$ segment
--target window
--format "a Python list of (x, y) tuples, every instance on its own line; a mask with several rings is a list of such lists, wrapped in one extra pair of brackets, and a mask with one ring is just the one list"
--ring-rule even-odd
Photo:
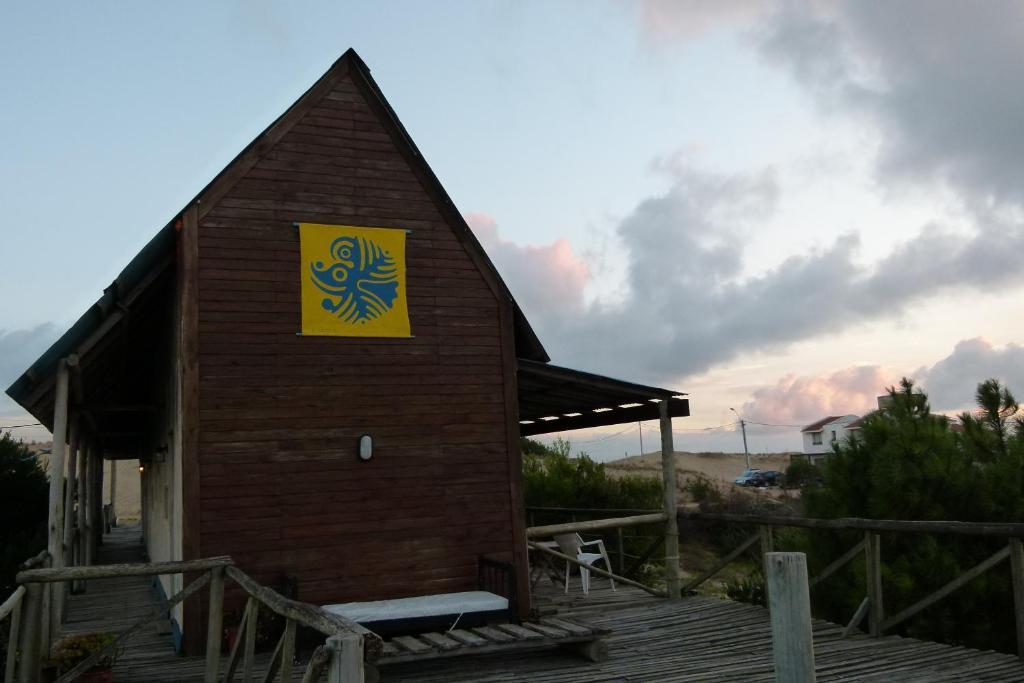
[(815, 432), (811, 434), (811, 436), (813, 445), (822, 445), (822, 436), (821, 432)]

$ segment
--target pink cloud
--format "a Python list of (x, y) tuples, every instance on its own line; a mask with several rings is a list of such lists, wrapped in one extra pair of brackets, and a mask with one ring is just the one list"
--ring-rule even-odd
[(775, 424), (806, 424), (829, 415), (864, 414), (877, 407), (877, 396), (884, 394), (886, 388), (898, 382), (898, 377), (877, 365), (850, 367), (828, 375), (799, 377), (791, 374), (780, 379), (775, 385), (755, 390), (752, 395), (752, 400), (743, 405), (743, 415), (751, 421)]
[(485, 212), (466, 213), (465, 218), (527, 315), (567, 314), (582, 309), (584, 290), (590, 276), (586, 263), (572, 251), (572, 247), (566, 239), (560, 238), (547, 245), (520, 245), (502, 238), (495, 220)]

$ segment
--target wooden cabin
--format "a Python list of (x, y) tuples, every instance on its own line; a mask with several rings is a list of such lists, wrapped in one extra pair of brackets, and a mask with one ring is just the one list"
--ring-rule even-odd
[[(438, 594), (476, 588), (481, 557), (509, 562), (514, 574), (514, 606), (521, 615), (530, 607), (521, 486), (520, 436), (598, 426), (688, 415), (688, 401), (677, 393), (554, 366), (500, 276), (354, 51), (349, 51), (156, 234), (85, 314), (8, 389), (8, 394), (55, 433), (54, 460), (89, 490), (97, 485), (96, 459), (139, 459), (142, 470), (144, 540), (151, 561), (227, 555), (265, 586), (288, 586), (304, 602), (321, 604)], [(399, 335), (322, 336), (304, 331), (303, 286), (308, 285), (301, 233), (304, 225), (399, 230), (404, 238), (403, 281), (386, 291), (404, 299), (407, 329)], [(198, 601), (174, 614), (187, 651), (201, 650), (204, 620)], [(63, 503), (51, 498), (51, 553), (56, 565), (89, 560), (86, 551), (74, 558), (61, 539)], [(180, 575), (161, 584), (168, 596), (181, 588)]]

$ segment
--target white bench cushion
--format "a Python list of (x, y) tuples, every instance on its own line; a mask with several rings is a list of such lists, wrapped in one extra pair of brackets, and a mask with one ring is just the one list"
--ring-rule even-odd
[(388, 600), (324, 605), (323, 609), (345, 617), (358, 623), (398, 620), (404, 619), (503, 610), (509, 609), (508, 599), (483, 590), (455, 593), (430, 595)]

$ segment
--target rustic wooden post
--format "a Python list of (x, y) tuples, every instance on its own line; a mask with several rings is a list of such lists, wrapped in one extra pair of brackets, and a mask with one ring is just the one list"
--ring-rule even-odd
[(73, 555), (75, 510), (74, 506), (75, 502), (78, 451), (80, 447), (79, 421), (77, 415), (72, 415), (70, 423), (70, 429), (67, 471), (67, 475), (64, 494), (64, 516), (63, 535), (65, 559), (65, 565), (73, 564), (69, 560)]
[(340, 636), (332, 636), (327, 639), (327, 645), (330, 651), (331, 657), (328, 667), (328, 683), (363, 683), (365, 675), (363, 657), (363, 638), (356, 634), (347, 634)]
[(95, 480), (94, 484), (96, 492), (95, 500), (94, 533), (94, 548), (98, 548), (102, 543), (102, 538), (105, 532), (104, 524), (103, 505), (103, 495), (104, 461), (101, 449), (97, 448), (95, 455), (96, 460), (95, 467)]
[[(85, 524), (83, 546), (85, 550), (84, 556), (86, 565), (90, 567), (93, 563), (95, 549), (94, 537), (97, 522), (95, 514), (95, 500), (96, 496), (95, 479), (96, 462), (97, 458), (95, 443), (90, 442), (90, 447), (86, 454), (86, 476), (82, 486), (85, 494)], [(82, 586), (86, 585), (83, 580)]]
[(110, 523), (113, 528), (117, 526), (116, 508), (117, 492), (117, 472), (119, 460), (111, 460), (110, 471)]
[[(76, 488), (77, 459), (80, 446), (79, 421), (77, 415), (72, 415), (70, 423), (70, 430), (67, 472), (64, 495), (63, 545), (64, 551), (64, 562), (66, 566), (73, 566), (75, 562), (75, 536), (74, 531), (75, 509), (74, 505)], [(74, 586), (71, 582), (61, 585), (60, 590), (66, 595)], [(62, 613), (62, 619), (66, 616)]]
[(23, 586), (19, 586), (12, 595), (8, 602), (13, 601), (14, 603), (10, 613), (11, 617), (10, 628), (8, 634), (8, 643), (4, 676), (4, 683), (14, 683), (15, 667), (19, 643), (19, 633), (21, 625), (21, 612), (26, 590)]
[(661, 398), (659, 406), (664, 494), (664, 510), (666, 515), (665, 538), (665, 562), (666, 590), (670, 600), (680, 599), (679, 536), (677, 514), (677, 481), (671, 418), (669, 411), (670, 398)]
[[(49, 514), (49, 527), (47, 548), (53, 567), (64, 567), (63, 537), (64, 525), (64, 477), (68, 416), (69, 370), (67, 358), (58, 361), (55, 385), (55, 398), (53, 432), (53, 442), (50, 463)], [(45, 588), (51, 593), (48, 635), (46, 650), (48, 651), (51, 640), (57, 633), (63, 612), (64, 592), (63, 586), (59, 584)]]
[(1011, 566), (1015, 613), (1016, 634), (1018, 657), (1024, 661), (1024, 543), (1020, 538), (1012, 537), (1009, 541)]
[(249, 608), (246, 615), (247, 619), (246, 627), (243, 666), (243, 680), (247, 683), (253, 679), (256, 637), (256, 633), (260, 603), (253, 598), (249, 598)]
[[(86, 546), (86, 516), (88, 495), (87, 476), (87, 468), (88, 456), (91, 446), (90, 442), (83, 440), (81, 447), (81, 453), (78, 458), (78, 471), (76, 489), (78, 496), (77, 521), (77, 538), (76, 542), (77, 550), (77, 565), (88, 565)], [(72, 586), (75, 591), (81, 591), (84, 586), (83, 582), (75, 581)]]
[(221, 652), (221, 639), (223, 615), (224, 573), (223, 567), (215, 567), (211, 572), (211, 578), (209, 590), (209, 608), (208, 615), (204, 678), (204, 683), (216, 683), (217, 679)]
[(285, 625), (285, 630), (283, 635), (280, 671), (280, 680), (284, 682), (288, 682), (292, 680), (292, 674), (295, 655), (295, 644), (296, 622), (292, 619), (287, 619)]
[(775, 670), (775, 682), (780, 683), (813, 683), (815, 679), (813, 641), (806, 557), (804, 553), (781, 553), (771, 552), (766, 557), (766, 582), (772, 630), (773, 655)]
[(872, 637), (879, 637), (882, 633), (882, 626), (884, 619), (884, 612), (881, 577), (880, 540), (879, 534), (874, 532), (867, 532), (865, 549), (867, 590), (869, 602), (869, 632)]
[(24, 623), (21, 635), (21, 658), (18, 670), (18, 682), (23, 683), (34, 683), (40, 679), (41, 662), (40, 658), (42, 634), (43, 602), (43, 588), (41, 584), (29, 582), (26, 586), (26, 591), (22, 606), (24, 617)]

